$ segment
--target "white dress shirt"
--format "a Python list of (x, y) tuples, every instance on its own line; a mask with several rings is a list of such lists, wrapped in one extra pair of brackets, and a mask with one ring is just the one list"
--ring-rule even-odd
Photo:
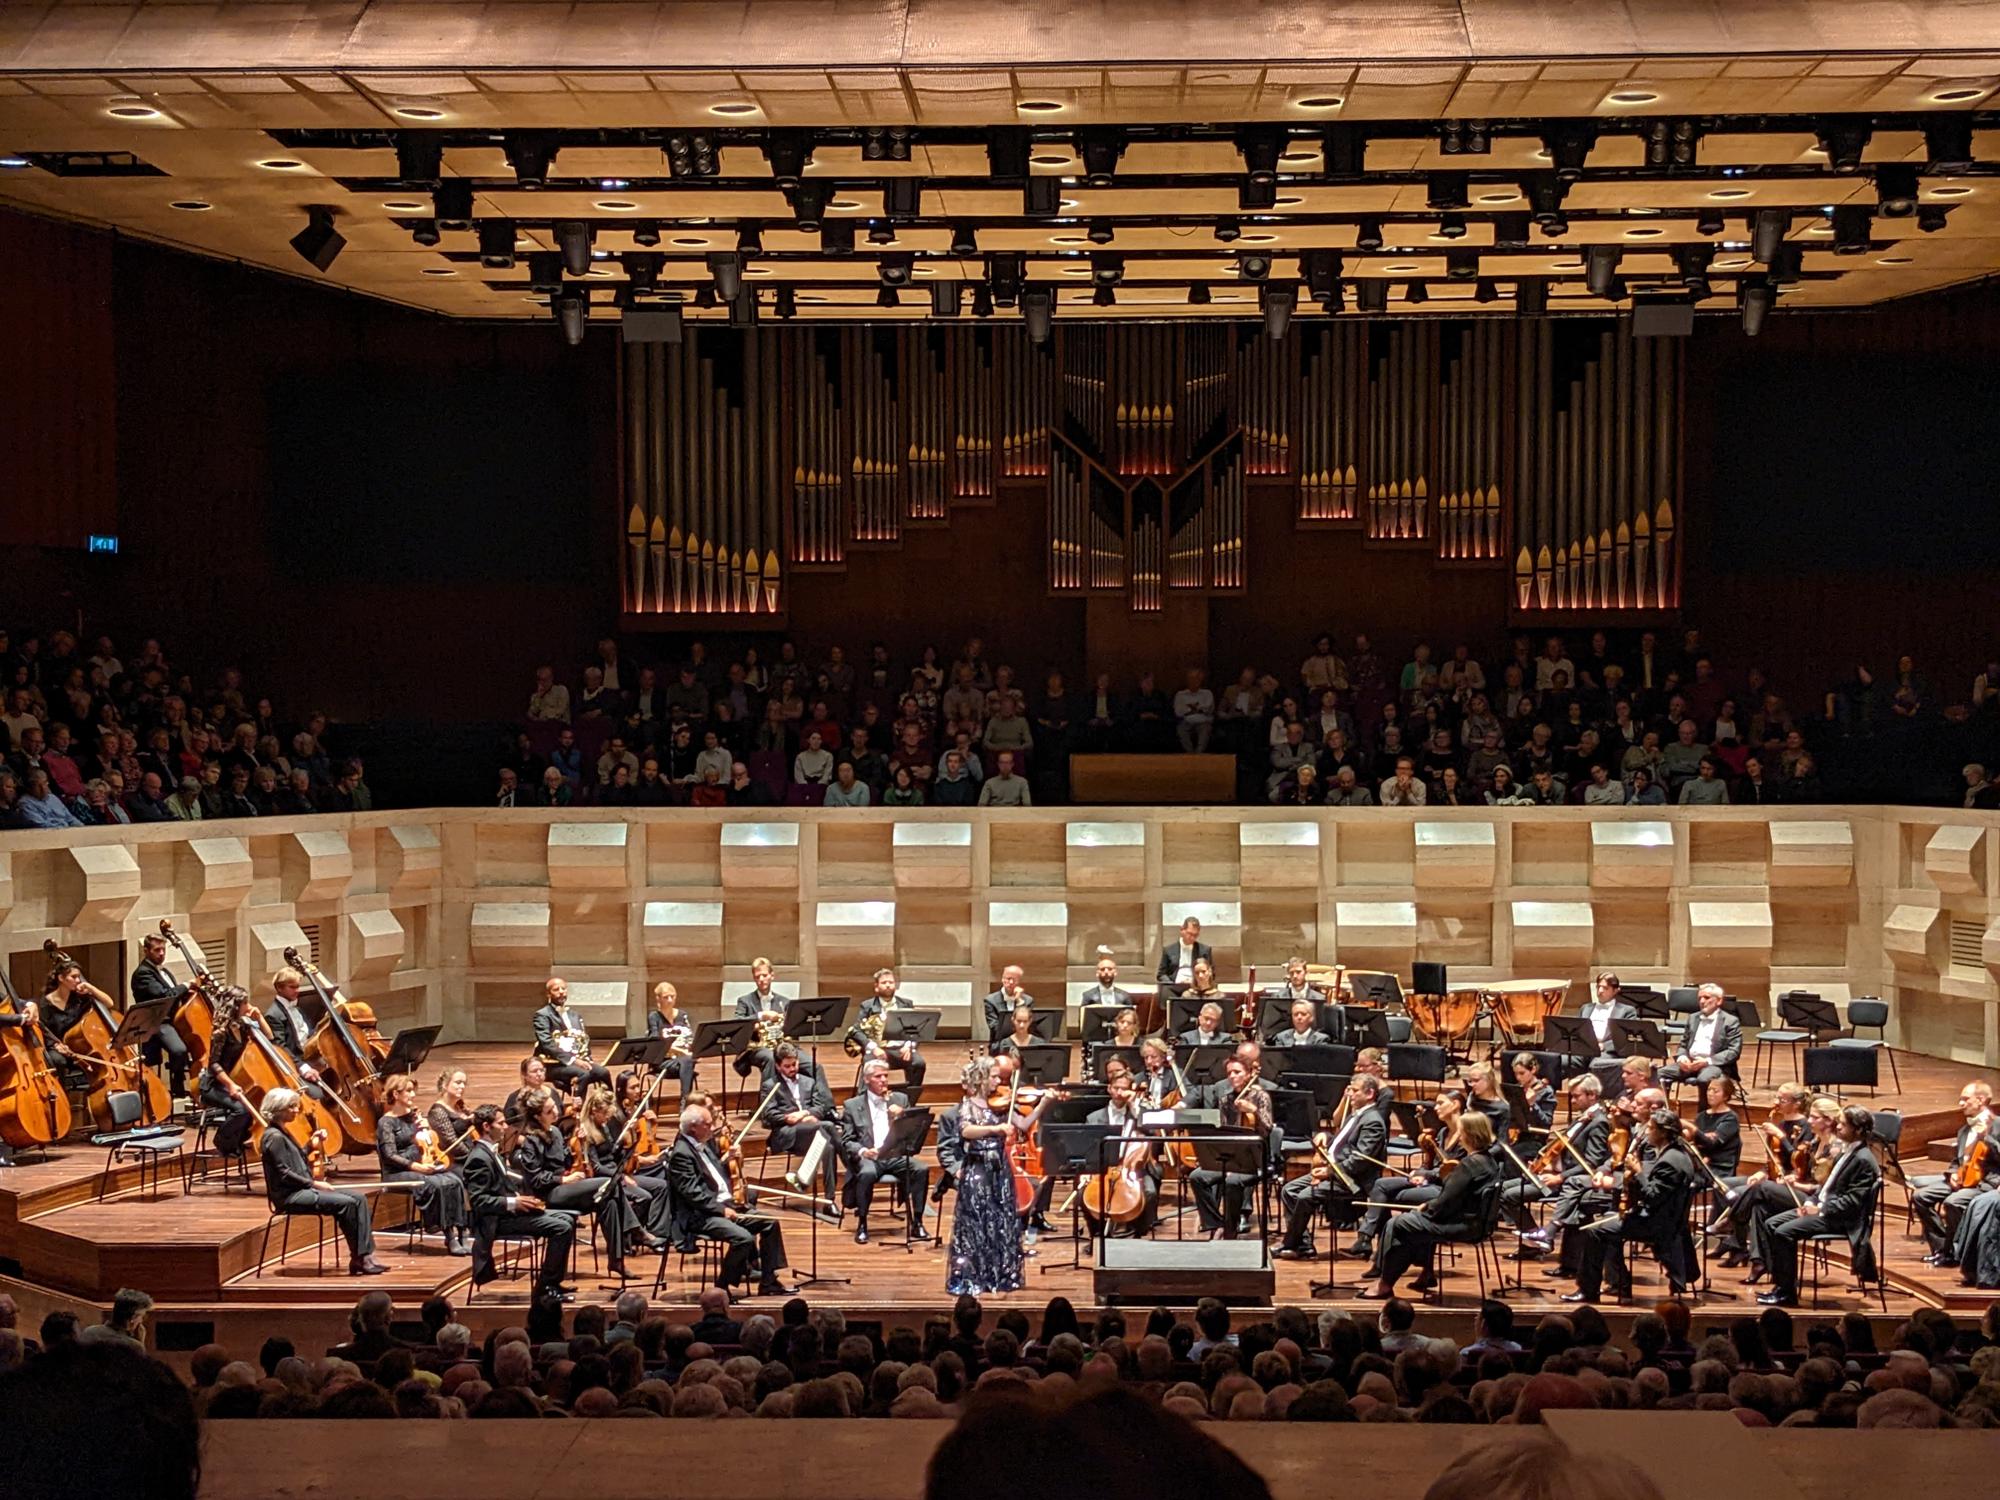
[(871, 1130), (871, 1146), (878, 1150), (882, 1147), (890, 1129), (889, 1102), (886, 1096), (877, 1096), (872, 1091), (867, 1094), (867, 1106)]
[(1688, 1057), (1693, 1060), (1706, 1060), (1713, 1054), (1720, 1018), (1720, 1011), (1712, 1015), (1702, 1017), (1697, 1026), (1688, 1047)]

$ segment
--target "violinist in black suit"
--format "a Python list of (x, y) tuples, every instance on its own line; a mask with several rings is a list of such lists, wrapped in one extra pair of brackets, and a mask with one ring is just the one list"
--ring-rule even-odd
[(282, 1214), (308, 1214), (332, 1217), (350, 1249), (350, 1275), (380, 1275), (388, 1269), (374, 1259), (370, 1203), (358, 1193), (329, 1190), (313, 1178), (306, 1153), (283, 1129), (301, 1112), (301, 1096), (288, 1088), (271, 1089), (263, 1099), (263, 1112), (269, 1123), (259, 1141), (267, 1198), (273, 1211)]
[(578, 1214), (591, 1213), (597, 1218), (607, 1267), (613, 1276), (623, 1277), (628, 1236), (636, 1230), (636, 1219), (626, 1198), (619, 1193), (599, 1191), (604, 1185), (590, 1178), (587, 1168), (579, 1162), (558, 1124), (561, 1115), (554, 1090), (544, 1087), (524, 1100), (525, 1125), (512, 1151), (512, 1165), (527, 1190), (552, 1208)]
[(1844, 1150), (1828, 1169), (1822, 1183), (1807, 1192), (1800, 1207), (1774, 1215), (1766, 1222), (1763, 1235), (1772, 1290), (1757, 1297), (1760, 1305), (1797, 1306), (1799, 1245), (1808, 1238), (1843, 1237), (1849, 1242), (1852, 1268), (1858, 1280), (1868, 1281), (1877, 1274), (1871, 1234), (1876, 1203), (1882, 1184), (1881, 1166), (1873, 1148), (1873, 1116), (1865, 1107), (1850, 1104), (1841, 1111), (1834, 1130)]
[(278, 970), (272, 979), (273, 999), (264, 1014), (273, 1042), (293, 1060), (302, 1081), (306, 1084), (305, 1094), (323, 1104), (331, 1104), (332, 1096), (315, 1067), (307, 1060), (306, 1047), (314, 1029), (299, 1005), (303, 976), (293, 969), (286, 967)]
[(696, 1104), (682, 1110), (679, 1133), (668, 1155), (668, 1176), (673, 1198), (673, 1218), (678, 1240), (683, 1246), (703, 1237), (718, 1240), (728, 1246), (716, 1285), (727, 1292), (746, 1280), (754, 1252), (760, 1266), (759, 1295), (786, 1296), (791, 1293), (777, 1275), (787, 1264), (781, 1228), (773, 1217), (735, 1206), (727, 1167), (711, 1142), (714, 1118), (707, 1106)]
[(475, 1285), (485, 1285), (499, 1275), (492, 1253), (495, 1238), (535, 1239), (541, 1241), (544, 1251), (535, 1295), (567, 1298), (574, 1294), (562, 1286), (574, 1247), (576, 1215), (550, 1209), (542, 1199), (518, 1188), (493, 1139), (506, 1128), (498, 1107), (484, 1104), (473, 1111), (470, 1140), (465, 1149), (463, 1171), (474, 1232), (472, 1278)]
[(1193, 966), (1198, 959), (1213, 962), (1212, 947), (1199, 942), (1200, 920), (1189, 916), (1181, 923), (1178, 942), (1168, 945), (1163, 951), (1156, 970), (1156, 978), (1162, 998), (1181, 993), (1193, 983)]
[(169, 998), (173, 1003), (166, 1012), (165, 1021), (142, 1048), (142, 1060), (150, 1066), (159, 1066), (163, 1058), (172, 1096), (186, 1096), (189, 1056), (184, 1041), (171, 1022), (190, 993), (188, 986), (179, 983), (164, 967), (167, 943), (163, 935), (155, 933), (145, 937), (142, 944), (142, 960), (131, 976), (129, 989), (134, 1003)]
[[(1554, 1247), (1557, 1232), (1565, 1234), (1565, 1261), (1570, 1260), (1569, 1232), (1609, 1206), (1609, 1202), (1593, 1186), (1594, 1175), (1609, 1165), (1611, 1120), (1602, 1100), (1602, 1083), (1595, 1074), (1584, 1073), (1569, 1081), (1567, 1090), (1574, 1113), (1569, 1125), (1559, 1132), (1566, 1144), (1560, 1149), (1551, 1167), (1537, 1177), (1517, 1179), (1503, 1188), (1502, 1211), (1514, 1213), (1524, 1254), (1542, 1256)], [(1545, 1226), (1535, 1230), (1526, 1204), (1552, 1198), (1553, 1209)]]
[(1650, 1144), (1650, 1160), (1633, 1174), (1625, 1190), (1624, 1208), (1583, 1225), (1579, 1235), (1578, 1289), (1562, 1298), (1565, 1303), (1595, 1302), (1601, 1294), (1607, 1266), (1614, 1296), (1629, 1297), (1632, 1283), (1624, 1249), (1628, 1241), (1649, 1244), (1658, 1251), (1675, 1295), (1687, 1289), (1697, 1274), (1695, 1249), (1688, 1225), (1688, 1207), (1699, 1185), (1700, 1170), (1686, 1146), (1679, 1117), (1667, 1108), (1655, 1109), (1643, 1124)]
[(1395, 1285), (1406, 1268), (1421, 1261), (1425, 1268), (1420, 1281), (1434, 1280), (1432, 1261), (1437, 1244), (1448, 1242), (1463, 1243), (1474, 1239), (1481, 1229), (1480, 1211), (1488, 1190), (1497, 1190), (1498, 1165), (1492, 1157), (1492, 1127), (1485, 1115), (1467, 1109), (1459, 1118), (1455, 1130), (1466, 1153), (1444, 1180), (1440, 1193), (1426, 1205), (1391, 1219), (1383, 1231), (1379, 1277), (1375, 1285), (1357, 1294), (1365, 1300), (1385, 1300), (1394, 1295)]
[(773, 1067), (762, 1079), (762, 1105), (752, 1121), (768, 1126), (767, 1151), (803, 1157), (795, 1171), (787, 1174), (787, 1182), (797, 1191), (809, 1191), (815, 1176), (822, 1178), (822, 1196), (834, 1201), (838, 1184), (838, 1129), (831, 1092), (823, 1076), (811, 1064), (803, 1060), (796, 1043), (784, 1042), (777, 1047)]
[(899, 1182), (904, 1192), (908, 1239), (914, 1243), (932, 1239), (922, 1222), (929, 1180), (929, 1166), (909, 1156), (883, 1157), (879, 1151), (895, 1122), (910, 1105), (906, 1095), (888, 1090), (887, 1064), (873, 1058), (862, 1066), (862, 1090), (845, 1103), (839, 1119), (841, 1153), (850, 1171), (849, 1190), (857, 1215), (856, 1244), (868, 1244), (867, 1223), (876, 1182), (885, 1177)]
[(1349, 1082), (1343, 1103), (1345, 1117), (1333, 1130), (1316, 1133), (1312, 1171), (1286, 1183), (1281, 1193), (1286, 1228), (1282, 1244), (1275, 1254), (1281, 1258), (1310, 1259), (1316, 1254), (1313, 1241), (1315, 1220), (1322, 1210), (1337, 1224), (1344, 1209), (1368, 1200), (1380, 1175), (1389, 1132), (1386, 1107), (1380, 1096), (1380, 1082), (1371, 1075), (1357, 1074)]
[(562, 1090), (573, 1093), (592, 1083), (611, 1084), (609, 1070), (589, 1060), (587, 1031), (581, 1019), (568, 1010), (566, 980), (554, 976), (545, 983), (546, 1003), (533, 1015), (534, 1053), (544, 1061), (547, 1076)]

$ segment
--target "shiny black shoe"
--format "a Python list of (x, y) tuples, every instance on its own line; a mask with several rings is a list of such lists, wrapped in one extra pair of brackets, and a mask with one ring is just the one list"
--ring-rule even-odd
[(1348, 1258), (1370, 1259), (1373, 1255), (1373, 1243), (1371, 1239), (1364, 1237), (1355, 1240), (1341, 1251), (1342, 1255)]
[(911, 1243), (924, 1243), (932, 1241), (934, 1237), (931, 1232), (919, 1225), (912, 1228), (907, 1236)]
[(854, 1235), (854, 1242), (858, 1245), (867, 1245), (871, 1240), (865, 1223), (857, 1228)]
[(1797, 1293), (1774, 1289), (1774, 1290), (1761, 1294), (1756, 1299), (1758, 1304), (1764, 1306), (1798, 1307)]
[(1563, 1295), (1557, 1300), (1565, 1304), (1595, 1304), (1598, 1299), (1595, 1295), (1587, 1293), (1581, 1290), (1577, 1290)]
[(1311, 1260), (1317, 1258), (1316, 1250), (1309, 1246), (1297, 1248), (1286, 1245), (1282, 1245), (1272, 1252), (1274, 1259), (1299, 1260)]

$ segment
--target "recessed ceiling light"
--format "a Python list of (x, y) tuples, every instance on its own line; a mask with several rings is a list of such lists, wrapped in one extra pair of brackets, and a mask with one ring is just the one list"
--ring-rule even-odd
[(1229, 292), (1218, 292), (1212, 294), (1212, 302), (1227, 302), (1234, 303), (1248, 300), (1243, 294)]
[(935, 268), (927, 265), (919, 265), (912, 268), (912, 274), (918, 276), (935, 276), (937, 273)]
[(170, 202), (169, 207), (176, 210), (190, 212), (209, 211), (213, 205), (207, 201), (194, 199), (183, 199)]
[(1637, 89), (1627, 89), (1614, 92), (1608, 96), (1608, 102), (1620, 105), (1640, 105), (1656, 102), (1660, 96), (1654, 92)]
[(598, 181), (600, 189), (606, 191), (617, 191), (622, 190), (630, 186), (629, 180), (620, 178), (605, 178)]
[(709, 112), (721, 116), (743, 116), (759, 112), (756, 103), (745, 101), (727, 101), (709, 106)]
[(830, 299), (821, 293), (797, 292), (795, 298), (798, 303), (825, 303)]
[(679, 236), (671, 239), (671, 244), (677, 247), (692, 248), (700, 248), (708, 246), (710, 242), (707, 238), (696, 236)]
[(864, 206), (860, 200), (849, 198), (836, 198), (829, 202), (828, 207), (830, 211), (841, 212), (857, 212)]
[(1279, 236), (1273, 233), (1256, 233), (1254, 234), (1245, 234), (1240, 237), (1243, 243), (1250, 244), (1274, 243), (1278, 240)]
[(1955, 185), (1957, 186), (1942, 186), (1930, 188), (1927, 192), (1927, 196), (1934, 198), (1963, 198), (1973, 194), (1974, 190), (1971, 186)]
[(1073, 276), (1087, 276), (1091, 274), (1091, 268), (1087, 266), (1066, 266), (1059, 269), (1061, 274)]
[(1632, 227), (1624, 231), (1624, 237), (1638, 239), (1659, 237), (1665, 234), (1664, 228), (1657, 226)]
[(593, 206), (599, 210), (609, 212), (627, 212), (634, 211), (640, 206), (634, 201), (618, 199), (595, 200)]
[(1079, 246), (1088, 242), (1086, 236), (1073, 234), (1050, 236), (1050, 244), (1062, 246)]
[(769, 276), (773, 274), (772, 269), (766, 266), (754, 265), (743, 267), (742, 274), (746, 276)]
[(305, 163), (297, 159), (287, 158), (260, 159), (256, 164), (259, 168), (274, 171), (296, 171), (305, 167)]
[(1534, 159), (1541, 161), (1547, 161), (1551, 160), (1550, 152), (1545, 148), (1536, 150), (1533, 154)]
[(1079, 200), (1065, 197), (1059, 200), (1059, 208), (1064, 211), (1076, 209), (1079, 205)]
[(19, 169), (29, 167), (31, 163), (28, 158), (15, 154), (0, 155), (0, 169)]
[(1030, 161), (1032, 165), (1047, 167), (1065, 167), (1071, 163), (1072, 157), (1065, 153), (1047, 152), (1031, 153)]
[(421, 269), (421, 274), (426, 276), (443, 278), (456, 276), (457, 272), (454, 268), (444, 267), (426, 267)]
[(1662, 211), (1657, 207), (1640, 205), (1629, 207), (1624, 211), (1628, 216), (1656, 216)]
[(1913, 262), (1914, 257), (1906, 255), (1894, 255), (1878, 257), (1877, 264), (1887, 266), (1909, 264)]
[(147, 105), (134, 103), (113, 105), (106, 112), (113, 117), (125, 120), (144, 120), (161, 118), (161, 110)]
[(1280, 165), (1290, 165), (1297, 166), (1309, 164), (1319, 158), (1320, 152), (1308, 150), (1295, 150), (1282, 153), (1278, 159)]
[(1571, 271), (1583, 269), (1584, 262), (1579, 258), (1567, 258), (1551, 262), (1551, 269), (1559, 271)]
[(1293, 195), (1281, 195), (1276, 198), (1274, 206), (1281, 207), (1293, 207), (1303, 204), (1305, 200), (1301, 195), (1291, 194)]
[(1384, 268), (1386, 272), (1393, 274), (1412, 273), (1419, 270), (1419, 265), (1408, 263), (1390, 264)]
[(1477, 201), (1482, 204), (1502, 204), (1520, 201), (1521, 194), (1512, 190), (1491, 192), (1479, 195)]
[(1722, 188), (1713, 190), (1706, 195), (1709, 199), (1719, 201), (1733, 201), (1751, 197), (1753, 189), (1740, 188)]
[(1807, 229), (1805, 233), (1809, 236), (1816, 237), (1830, 237), (1833, 233), (1832, 226), (1825, 224), (1820, 224)]
[(1934, 103), (1951, 103), (1964, 102), (1982, 97), (1988, 90), (1972, 87), (1947, 89), (1929, 96)]
[(1016, 105), (1017, 112), (1032, 113), (1047, 113), (1058, 112), (1066, 107), (1059, 101), (1040, 99), (1019, 101)]
[(401, 118), (422, 121), (433, 121), (445, 118), (445, 111), (433, 107), (409, 105), (396, 107), (393, 112)]
[(588, 278), (608, 279), (614, 274), (608, 266), (594, 266), (585, 273)]
[(1732, 257), (1725, 259), (1718, 259), (1712, 263), (1712, 269), (1723, 271), (1742, 269), (1748, 267), (1751, 263), (1747, 257)]
[(383, 209), (393, 213), (427, 212), (431, 206), (423, 202), (415, 200), (400, 199), (382, 202)]
[(1318, 111), (1336, 109), (1342, 106), (1344, 100), (1342, 96), (1334, 95), (1312, 96), (1294, 101), (1294, 106), (1300, 109)]

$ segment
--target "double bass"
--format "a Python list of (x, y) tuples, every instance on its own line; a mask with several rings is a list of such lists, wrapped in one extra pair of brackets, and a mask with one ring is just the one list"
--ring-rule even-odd
[[(19, 1150), (49, 1146), (66, 1137), (72, 1125), (71, 1107), (63, 1083), (46, 1058), (47, 1033), (37, 1024), (0, 1027), (0, 1139)], [(0, 994), (14, 1015), (25, 1015), (25, 1009), (0, 966)]]
[(247, 1043), (230, 1073), (253, 1114), (264, 1122), (261, 1108), (264, 1097), (274, 1089), (290, 1089), (299, 1095), (300, 1108), (284, 1132), (310, 1154), (316, 1148), (343, 1141), (340, 1124), (328, 1108), (308, 1095), (291, 1059), (265, 1029), (263, 1019), (245, 997), (238, 1013)]
[(323, 1005), (326, 1016), (307, 1044), (327, 1087), (340, 1097), (345, 1112), (355, 1117), (344, 1149), (356, 1153), (374, 1150), (377, 1129), (383, 1112), (379, 1083), (381, 1061), (388, 1055), (389, 1044), (379, 1031), (372, 1007), (346, 999), (337, 986), (328, 983), (319, 968), (295, 948), (283, 949), (284, 960), (308, 980)]
[(197, 1073), (206, 1067), (215, 1024), (214, 992), (215, 984), (200, 956), (175, 929), (169, 919), (161, 918), (158, 925), (161, 936), (179, 952), (190, 971), (189, 993), (176, 1013), (170, 1018), (188, 1051), (190, 1067)]
[[(137, 1048), (113, 1046), (121, 1018), (113, 1013), (104, 993), (79, 977), (79, 989), (89, 1004), (61, 1041), (92, 1068), (86, 1106), (93, 1124), (103, 1131), (115, 1128), (110, 1101), (113, 1094), (130, 1090), (139, 1097), (142, 1122), (150, 1124), (165, 1119), (173, 1107), (166, 1083), (145, 1067)], [(58, 973), (74, 964), (73, 958), (49, 938), (43, 946)]]

